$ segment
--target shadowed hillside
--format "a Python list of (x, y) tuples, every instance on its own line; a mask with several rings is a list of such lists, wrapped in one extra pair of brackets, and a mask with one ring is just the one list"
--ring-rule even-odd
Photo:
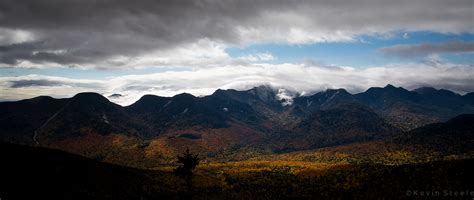
[(66, 153), (61, 151), (35, 147), (31, 147), (16, 145), (5, 143), (0, 143), (0, 153), (2, 161), (0, 176), (4, 184), (0, 189), (0, 195), (2, 199), (135, 199), (157, 197), (162, 195), (158, 193), (151, 193), (146, 190), (146, 186), (155, 184), (145, 171), (121, 166), (103, 163), (79, 156)]

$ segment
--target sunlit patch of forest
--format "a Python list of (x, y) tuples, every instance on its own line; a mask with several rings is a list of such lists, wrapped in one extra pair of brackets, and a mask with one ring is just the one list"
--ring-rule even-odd
[[(243, 161), (237, 162), (200, 164), (194, 172), (192, 192), (194, 199), (218, 199), (222, 198), (239, 199), (283, 199), (294, 198), (303, 199), (326, 198), (384, 198), (390, 196), (397, 199), (413, 198), (405, 194), (407, 190), (458, 190), (469, 186), (469, 178), (472, 174), (468, 169), (474, 166), (474, 159), (458, 159), (454, 160), (394, 165), (386, 165), (367, 162), (351, 163), (345, 161), (335, 162), (287, 161), (278, 160), (272, 161)], [(154, 180), (158, 182), (152, 190), (160, 190), (173, 196), (189, 192), (184, 181), (173, 174), (173, 167), (164, 167), (155, 172)]]

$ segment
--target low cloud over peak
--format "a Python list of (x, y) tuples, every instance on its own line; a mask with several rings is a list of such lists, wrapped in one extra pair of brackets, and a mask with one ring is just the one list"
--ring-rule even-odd
[(370, 87), (392, 84), (410, 89), (426, 86), (448, 89), (462, 94), (474, 91), (474, 71), (472, 65), (460, 65), (446, 64), (435, 66), (420, 64), (409, 64), (375, 67), (362, 69), (346, 67), (328, 67), (315, 65), (301, 64), (253, 64), (249, 65), (236, 65), (184, 71), (173, 71), (142, 75), (131, 75), (119, 76), (103, 80), (72, 79), (34, 75), (15, 77), (0, 77), (0, 100), (15, 100), (42, 95), (47, 95), (57, 97), (69, 97), (79, 92), (93, 91), (108, 95), (116, 93), (124, 95), (123, 97), (110, 100), (123, 105), (131, 104), (145, 94), (153, 94), (163, 96), (170, 96), (185, 92), (198, 96), (211, 94), (217, 89), (248, 89), (255, 86), (265, 84), (280, 88), (286, 88), (299, 93), (311, 93), (332, 88), (344, 88), (353, 93), (361, 92)]

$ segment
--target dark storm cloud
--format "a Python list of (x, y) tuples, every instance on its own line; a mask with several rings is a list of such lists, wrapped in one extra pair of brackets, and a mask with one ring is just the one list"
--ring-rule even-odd
[(431, 43), (417, 44), (401, 45), (397, 45), (381, 48), (378, 51), (386, 55), (399, 57), (402, 58), (411, 58), (422, 57), (433, 54), (454, 53), (474, 53), (474, 42), (456, 41), (451, 41), (444, 43)]
[[(384, 33), (388, 31), (403, 30), (411, 31), (424, 30), (442, 32), (473, 32), (472, 13), (473, 0), (404, 0), (400, 1), (372, 0), (344, 1), (340, 0), (324, 1), (216, 0), (175, 0), (171, 1), (149, 0), (19, 0), (1, 0), (0, 6), (0, 33), (6, 39), (0, 40), (0, 63), (16, 66), (21, 61), (28, 61), (32, 63), (53, 63), (70, 66), (81, 65), (103, 66), (116, 57), (134, 58), (152, 51), (168, 49), (206, 39), (227, 45), (236, 44), (274, 41), (300, 43), (347, 40), (358, 34)], [(22, 31), (23, 36), (19, 37), (17, 31)], [(127, 62), (119, 64), (127, 67)]]
[(94, 88), (98, 88), (98, 82), (91, 82), (77, 81), (65, 79), (52, 79), (47, 77), (37, 78), (39, 77), (35, 77), (33, 78), (20, 79), (14, 80), (10, 80), (6, 81), (9, 88), (17, 88), (38, 87), (73, 87)]
[[(203, 38), (210, 38), (233, 42), (236, 37), (233, 32), (229, 31), (227, 26), (233, 23), (231, 16), (227, 20), (220, 17), (226, 15), (243, 15), (235, 19), (244, 19), (247, 12), (255, 12), (250, 5), (239, 5), (241, 8), (226, 8), (224, 4), (195, 1), (63, 1), (39, 1), (8, 0), (0, 2), (0, 27), (11, 29), (19, 29), (31, 32), (34, 38), (44, 42), (32, 44), (26, 43), (0, 47), (2, 49), (1, 62), (8, 64), (14, 64), (19, 60), (28, 60), (36, 63), (47, 61), (62, 64), (71, 64), (94, 63), (113, 56), (137, 56), (151, 50), (168, 48)], [(63, 54), (55, 54), (41, 51), (50, 51), (52, 50), (64, 50)]]
[(59, 86), (63, 85), (60, 81), (42, 80), (20, 80), (16, 81), (11, 81), (10, 84), (11, 84), (10, 87), (13, 88), (33, 87), (44, 86)]
[(13, 65), (17, 64), (21, 60), (27, 60), (36, 63), (54, 62), (55, 63), (62, 64), (79, 63), (83, 62), (83, 58), (78, 56), (71, 55), (64, 51), (57, 50), (53, 51), (44, 48), (48, 44), (44, 41), (38, 41), (36, 42), (27, 42), (15, 44), (0, 46), (0, 62), (7, 64)]

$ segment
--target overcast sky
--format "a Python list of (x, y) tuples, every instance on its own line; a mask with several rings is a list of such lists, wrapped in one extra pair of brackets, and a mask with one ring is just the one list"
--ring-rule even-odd
[(354, 93), (363, 91), (372, 86), (383, 86), (389, 83), (411, 89), (423, 86), (449, 89), (462, 94), (474, 91), (474, 0), (354, 0), (300, 1), (240, 0), (176, 0), (172, 1), (144, 0), (1, 0), (0, 5), (0, 100), (15, 100), (42, 95), (57, 97), (69, 97), (78, 92), (91, 91), (107, 95), (119, 92), (124, 97), (112, 100), (123, 105), (132, 103), (144, 94), (154, 94), (168, 96), (183, 92), (188, 92), (197, 95), (208, 95), (218, 88), (246, 89), (262, 83), (306, 93), (310, 93), (330, 88), (345, 88)]

